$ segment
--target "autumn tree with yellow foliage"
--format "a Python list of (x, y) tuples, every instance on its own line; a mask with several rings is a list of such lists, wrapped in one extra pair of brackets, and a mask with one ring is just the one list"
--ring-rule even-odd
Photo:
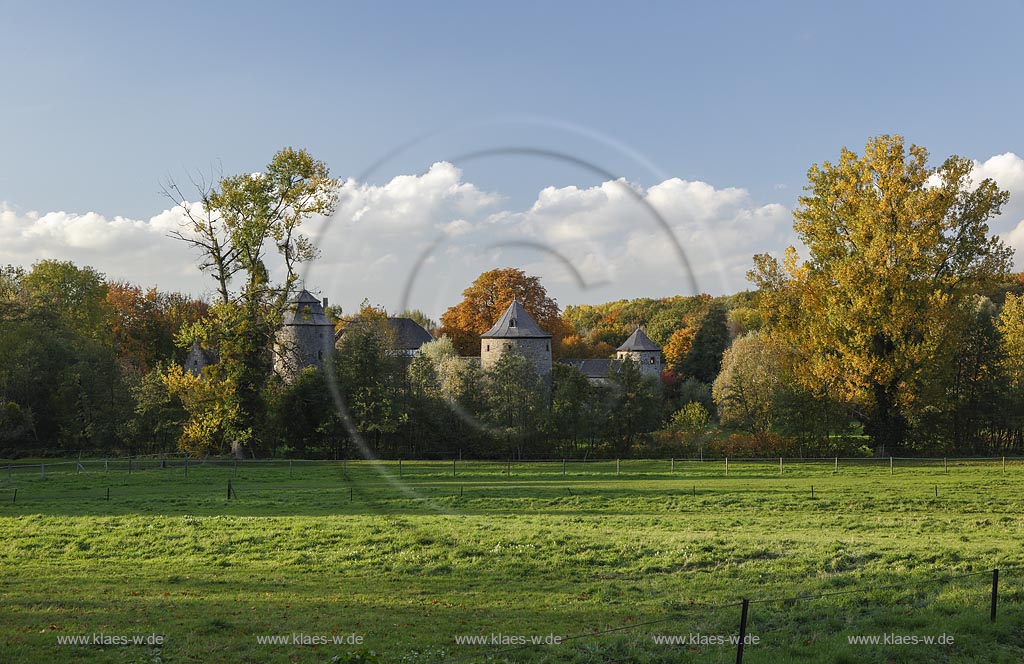
[(848, 404), (874, 442), (891, 451), (907, 447), (910, 417), (920, 405), (919, 397), (933, 370), (953, 357), (972, 312), (973, 296), (990, 287), (1010, 270), (1011, 252), (998, 238), (989, 235), (988, 220), (999, 213), (1009, 195), (989, 179), (973, 183), (971, 160), (953, 155), (937, 168), (927, 166), (928, 152), (917, 145), (906, 147), (901, 136), (880, 136), (869, 141), (862, 156), (844, 148), (838, 162), (812, 166), (795, 215), (794, 229), (810, 254), (803, 262), (791, 246), (782, 263), (765, 254), (755, 256), (755, 268), (747, 276), (761, 288), (760, 312), (768, 329), (787, 346), (797, 363), (796, 379)]

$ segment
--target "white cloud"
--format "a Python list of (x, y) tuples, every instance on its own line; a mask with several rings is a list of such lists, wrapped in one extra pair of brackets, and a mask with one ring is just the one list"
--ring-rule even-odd
[[(439, 162), (423, 174), (398, 176), (380, 186), (348, 180), (341, 191), (338, 209), (330, 220), (316, 220), (307, 227), (323, 254), (305, 276), (305, 284), (351, 311), (365, 298), (394, 310), (411, 305), (436, 317), (460, 298), (461, 291), (483, 270), (514, 265), (539, 276), (561, 304), (690, 293), (690, 286), (674, 242), (679, 242), (701, 290), (720, 294), (750, 287), (744, 278), (755, 252), (779, 253), (795, 240), (789, 208), (781, 202), (759, 203), (745, 189), (671, 178), (647, 187), (621, 179), (586, 187), (546, 187), (523, 209), (508, 209), (501, 194), (481, 190), (451, 164)], [(43, 258), (58, 258), (92, 266), (113, 278), (199, 294), (210, 292), (211, 279), (195, 270), (195, 258), (184, 244), (166, 236), (182, 222), (180, 210), (166, 210), (146, 220), (62, 212), (26, 212), (0, 202), (0, 263), (29, 264)], [(975, 164), (975, 177), (991, 177), (1011, 193), (1010, 203), (991, 227), (1024, 257), (1024, 160), (1009, 152)]]
[(1011, 152), (1007, 152), (990, 158), (983, 162), (975, 162), (972, 178), (976, 182), (986, 178), (992, 178), (1000, 188), (1010, 192), (1009, 200), (1000, 217), (989, 222), (992, 232), (1000, 236), (1016, 253), (1015, 270), (1024, 270), (1024, 159)]
[(193, 258), (184, 244), (167, 236), (168, 232), (176, 227), (181, 218), (181, 211), (167, 210), (148, 220), (137, 220), (120, 217), (108, 218), (93, 212), (82, 213), (22, 211), (8, 203), (0, 202), (0, 263), (27, 266), (42, 259), (70, 260), (80, 265), (90, 265), (112, 279), (124, 279), (146, 286), (157, 286), (165, 290), (183, 290), (199, 294), (208, 289), (208, 280), (195, 270)]

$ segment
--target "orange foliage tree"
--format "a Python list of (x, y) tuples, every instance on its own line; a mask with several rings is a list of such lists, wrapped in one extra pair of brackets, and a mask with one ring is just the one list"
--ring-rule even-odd
[(483, 273), (463, 292), (463, 301), (449, 309), (441, 316), (441, 333), (450, 337), (461, 355), (478, 355), (480, 350), (479, 335), (491, 328), (513, 299), (518, 300), (541, 328), (552, 335), (554, 352), (558, 354), (566, 329), (561, 317), (557, 302), (549, 296), (537, 277), (527, 275), (521, 270), (513, 268), (491, 270)]
[(671, 336), (663, 351), (668, 366), (674, 371), (679, 372), (682, 364), (692, 348), (694, 338), (696, 333), (696, 329), (692, 327), (683, 327), (676, 330)]

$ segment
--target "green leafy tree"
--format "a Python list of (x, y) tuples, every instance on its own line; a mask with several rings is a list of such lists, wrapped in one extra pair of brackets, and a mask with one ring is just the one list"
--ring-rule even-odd
[(754, 332), (737, 339), (723, 356), (722, 367), (713, 385), (712, 391), (721, 423), (726, 426), (735, 427), (754, 433), (763, 433), (771, 430), (776, 410), (776, 404), (784, 378), (782, 349), (771, 338)]
[(727, 321), (727, 311), (722, 303), (717, 301), (712, 303), (694, 335), (689, 351), (679, 366), (682, 373), (708, 384), (713, 383), (721, 367), (722, 357), (730, 342)]
[(662, 403), (655, 380), (643, 374), (638, 364), (633, 361), (623, 361), (618, 371), (610, 370), (609, 377), (613, 386), (608, 395), (607, 410), (608, 414), (607, 427), (616, 453), (622, 456), (628, 456), (633, 450), (640, 437), (659, 428), (662, 421)]
[(522, 459), (528, 441), (535, 436), (540, 426), (540, 418), (546, 402), (545, 387), (532, 362), (514, 349), (505, 352), (485, 375), (485, 394), (488, 416), (500, 439), (505, 442), (509, 453)]
[[(302, 222), (315, 215), (329, 215), (334, 209), (339, 181), (331, 178), (327, 166), (304, 150), (286, 148), (279, 151), (261, 173), (222, 177), (215, 186), (198, 185), (199, 202), (188, 201), (173, 181), (164, 190), (177, 203), (186, 220), (182, 229), (172, 234), (199, 252), (199, 268), (216, 279), (219, 301), (205, 322), (187, 327), (177, 338), (184, 349), (196, 342), (219, 353), (219, 362), (208, 370), (208, 379), (219, 385), (225, 413), (239, 419), (226, 428), (239, 438), (232, 442), (232, 451), (239, 456), (248, 445), (259, 443), (258, 432), (263, 430), (261, 419), (266, 412), (265, 391), (272, 372), (272, 358), (267, 355), (288, 299), (298, 278), (298, 266), (316, 257), (316, 249), (301, 231)], [(269, 253), (275, 252), (285, 271), (282, 283), (272, 283), (267, 263)], [(242, 283), (234, 285), (240, 275)]]

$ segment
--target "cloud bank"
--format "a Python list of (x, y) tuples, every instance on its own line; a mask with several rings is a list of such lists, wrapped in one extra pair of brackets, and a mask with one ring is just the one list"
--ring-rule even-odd
[[(423, 174), (398, 176), (380, 186), (346, 180), (334, 216), (312, 221), (306, 229), (323, 253), (304, 275), (305, 284), (351, 312), (364, 298), (395, 311), (408, 306), (437, 316), (460, 298), (461, 291), (483, 270), (514, 265), (539, 276), (561, 304), (692, 293), (691, 275), (698, 291), (720, 294), (748, 288), (745, 276), (755, 252), (780, 252), (795, 241), (788, 202), (757, 203), (745, 189), (672, 178), (646, 187), (624, 179), (607, 181), (591, 187), (547, 187), (538, 192), (530, 206), (511, 210), (501, 192), (487, 192), (465, 179), (461, 169), (440, 161)], [(165, 210), (145, 221), (87, 213), (22, 211), (12, 204), (0, 202), (0, 262), (26, 266), (48, 257), (92, 266), (111, 278), (201, 295), (212, 293), (212, 280), (195, 269), (195, 257), (184, 244), (168, 236), (183, 220), (178, 210)], [(1012, 195), (1009, 204), (991, 228), (1024, 257), (1024, 159), (1008, 152), (975, 164), (975, 176), (992, 178)]]

